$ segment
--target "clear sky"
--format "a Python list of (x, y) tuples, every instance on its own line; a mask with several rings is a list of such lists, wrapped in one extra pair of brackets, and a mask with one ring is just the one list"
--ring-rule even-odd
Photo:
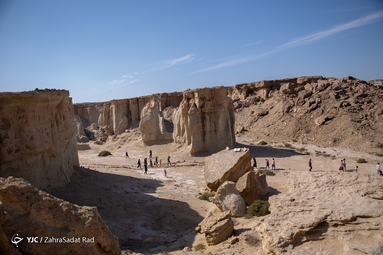
[(383, 79), (383, 0), (236, 0), (65, 0), (0, 0), (0, 91), (22, 91), (47, 88), (68, 89), (74, 102), (97, 102), (148, 95), (160, 92), (170, 92), (221, 85), (228, 86), (247, 82), (313, 75), (321, 75), (327, 77), (344, 77), (350, 75), (363, 80)]

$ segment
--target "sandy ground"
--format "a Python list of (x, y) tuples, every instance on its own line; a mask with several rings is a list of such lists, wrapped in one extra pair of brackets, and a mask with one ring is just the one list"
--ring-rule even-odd
[[(214, 246), (206, 246), (203, 235), (195, 233), (195, 228), (211, 210), (216, 210), (212, 203), (198, 199), (199, 195), (207, 190), (203, 174), (204, 169), (203, 165), (204, 157), (190, 157), (186, 146), (182, 146), (172, 143), (149, 146), (144, 146), (135, 132), (123, 134), (101, 146), (90, 143), (91, 150), (79, 151), (81, 168), (76, 169), (71, 179), (71, 183), (64, 187), (50, 191), (53, 195), (79, 205), (96, 206), (103, 220), (107, 223), (113, 234), (119, 238), (120, 244), (125, 254), (137, 253), (148, 254), (164, 253), (175, 254), (250, 254), (260, 250), (261, 244), (257, 239), (257, 234), (250, 230), (260, 219), (254, 218), (249, 220), (242, 218), (235, 219), (235, 228), (234, 237), (228, 242)], [(346, 158), (348, 169), (354, 169), (357, 164), (360, 172), (374, 172), (375, 164), (383, 158), (367, 154), (332, 148), (320, 148), (315, 146), (292, 143), (293, 148), (305, 148), (310, 155), (302, 154), (293, 149), (287, 148), (285, 144), (275, 144), (264, 146), (258, 146), (256, 141), (252, 141), (242, 136), (237, 141), (239, 147), (249, 147), (252, 155), (257, 158), (258, 168), (264, 168), (266, 159), (275, 159), (277, 168), (275, 176), (268, 176), (267, 181), (270, 187), (270, 196), (287, 191), (286, 178), (289, 171), (308, 171), (308, 161), (311, 157), (313, 164), (313, 171), (338, 171), (340, 159)], [(137, 168), (137, 159), (149, 158), (149, 150), (153, 150), (153, 161), (156, 156), (162, 161), (162, 167), (150, 167), (146, 175), (142, 169)], [(103, 158), (97, 156), (100, 150), (109, 150), (114, 154)], [(369, 163), (361, 164), (355, 163), (358, 158), (365, 158)], [(205, 248), (201, 251), (195, 251), (198, 244), (205, 244)], [(172, 166), (166, 166), (167, 155), (171, 156)], [(126, 150), (129, 154), (129, 158), (124, 157)], [(353, 170), (347, 173), (353, 175)], [(235, 244), (242, 241), (241, 245)], [(163, 170), (167, 172), (166, 177)]]

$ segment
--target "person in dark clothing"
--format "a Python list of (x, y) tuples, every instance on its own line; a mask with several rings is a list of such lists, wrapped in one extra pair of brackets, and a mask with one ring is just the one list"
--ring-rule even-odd
[(253, 161), (253, 167), (257, 168), (257, 162), (254, 156), (253, 159), (254, 163)]
[(147, 158), (144, 158), (144, 174), (147, 174), (148, 163), (147, 162)]
[(140, 159), (138, 159), (137, 165), (138, 166), (136, 167), (141, 169), (141, 163)]

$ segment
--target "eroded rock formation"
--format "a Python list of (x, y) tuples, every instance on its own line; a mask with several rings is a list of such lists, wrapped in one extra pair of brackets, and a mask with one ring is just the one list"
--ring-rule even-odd
[(137, 127), (141, 119), (141, 113), (147, 103), (153, 99), (158, 101), (161, 109), (165, 109), (167, 107), (178, 107), (178, 106), (182, 99), (182, 93), (176, 92), (172, 93), (165, 93), (135, 98), (116, 100), (112, 100), (108, 102), (100, 103), (83, 103), (74, 105), (75, 114), (79, 116), (85, 128), (86, 128), (95, 123), (97, 127), (102, 127), (108, 131), (108, 135), (117, 135), (123, 132), (130, 127)]
[(232, 101), (227, 95), (227, 88), (223, 87), (208, 88), (183, 91), (183, 99), (175, 115), (174, 124), (174, 130), (173, 137), (175, 142), (180, 143), (184, 143), (190, 146), (190, 152), (192, 156), (204, 152), (215, 152), (228, 147), (232, 148), (235, 142), (234, 127), (235, 122)]
[(261, 200), (264, 196), (268, 194), (268, 187), (266, 179), (266, 175), (260, 175), (259, 172), (251, 171), (250, 171), (246, 173), (240, 178), (239, 178), (236, 184), (236, 188), (245, 201), (247, 205), (251, 205), (255, 200)]
[(237, 85), (229, 88), (229, 96), (233, 99), (236, 116), (236, 121), (238, 136), (244, 135), (258, 141), (271, 139), (283, 142), (290, 142), (294, 140), (304, 143), (314, 144), (324, 147), (331, 147), (350, 148), (366, 152), (383, 154), (383, 144), (379, 135), (383, 132), (383, 87), (378, 85), (351, 77), (339, 78), (329, 78), (318, 76), (254, 82)]
[(0, 176), (6, 177), (11, 176), (21, 177), (29, 181), (37, 187), (42, 188), (61, 186), (70, 181), (70, 177), (73, 172), (73, 167), (79, 164), (77, 151), (76, 132), (72, 102), (68, 91), (62, 90), (35, 90), (35, 91), (15, 93), (0, 93), (0, 141), (1, 145), (0, 152), (1, 159), (0, 170)]
[(210, 214), (197, 226), (196, 231), (206, 235), (205, 236), (206, 240), (209, 245), (214, 245), (226, 240), (226, 239), (232, 235), (234, 228), (234, 223), (230, 216), (230, 212), (224, 212), (214, 215), (215, 214)]
[[(269, 198), (271, 214), (264, 219), (255, 229), (260, 235), (264, 249), (274, 254), (280, 254), (294, 249), (294, 254), (307, 254), (307, 250), (304, 250), (306, 242), (311, 242), (324, 239), (336, 242), (336, 246), (342, 248), (336, 254), (381, 254), (383, 250), (383, 222), (382, 218), (383, 196), (383, 184), (381, 179), (375, 175), (352, 173), (335, 173), (329, 172), (323, 173), (291, 172), (288, 177), (289, 191)], [(325, 247), (321, 254), (332, 254), (334, 246)]]
[(236, 188), (236, 184), (235, 183), (230, 181), (226, 181), (219, 187), (214, 197), (213, 197), (209, 200), (214, 203), (220, 210), (225, 212), (225, 211), (229, 212), (231, 216), (236, 217), (241, 217), (245, 215), (246, 211), (246, 205), (245, 201), (242, 197), (239, 192)]
[(141, 132), (142, 137), (142, 141), (146, 144), (154, 143), (160, 141), (172, 140), (172, 133), (169, 133), (165, 126), (165, 122), (160, 106), (160, 102), (157, 100), (151, 99), (142, 110), (141, 115), (141, 120), (139, 125), (139, 129)]
[[(119, 246), (118, 240), (110, 231), (108, 227), (102, 220), (96, 207), (78, 206), (57, 198), (49, 194), (35, 188), (31, 184), (20, 178), (9, 177), (8, 179), (0, 178), (0, 252), (3, 254), (18, 254), (17, 251), (23, 254), (96, 254), (121, 254)], [(23, 239), (18, 245), (17, 249), (10, 241), (14, 234)], [(27, 237), (38, 237), (38, 243), (28, 242)]]
[(230, 181), (237, 182), (237, 180), (247, 172), (251, 171), (253, 169), (251, 165), (251, 155), (249, 150), (245, 151), (234, 152), (233, 150), (223, 150), (210, 156), (205, 159), (205, 164), (204, 175), (207, 186), (213, 191), (216, 191), (220, 185), (226, 181)]

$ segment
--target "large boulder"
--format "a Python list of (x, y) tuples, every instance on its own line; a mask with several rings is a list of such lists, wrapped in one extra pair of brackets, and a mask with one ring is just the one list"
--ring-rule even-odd
[(227, 88), (223, 87), (215, 87), (213, 88), (207, 88), (192, 90), (188, 90), (183, 93), (183, 99), (175, 115), (174, 122), (174, 130), (173, 137), (175, 142), (187, 144), (190, 148), (190, 155), (196, 155), (205, 152), (216, 152), (227, 147), (233, 147), (235, 142), (234, 125), (235, 121), (233, 104), (231, 99), (227, 95)]
[(245, 174), (240, 178), (238, 180), (236, 184), (236, 188), (245, 201), (247, 205), (248, 205), (252, 204), (255, 200), (259, 200), (268, 193), (268, 186), (266, 180), (266, 175), (260, 175), (259, 172), (250, 171)]
[(141, 116), (141, 120), (139, 126), (139, 128), (142, 134), (142, 141), (147, 144), (153, 143), (157, 141), (169, 140), (173, 140), (172, 134), (168, 132), (165, 126), (164, 119), (159, 101), (152, 99), (145, 106), (142, 111)]
[[(55, 197), (34, 187), (28, 182), (20, 178), (9, 177), (0, 179), (0, 254), (18, 254), (17, 250), (22, 254), (95, 254), (121, 254), (118, 240), (110, 231), (108, 227), (102, 220), (96, 208), (92, 207), (75, 205)], [(9, 241), (16, 236), (23, 239), (15, 245)], [(28, 241), (27, 237), (37, 237), (36, 243)]]
[[(383, 214), (382, 210), (383, 204), (383, 183), (381, 178), (371, 174), (324, 172), (320, 173), (304, 172), (290, 172), (288, 176), (288, 192), (270, 197), (270, 214), (255, 228), (261, 239), (263, 247), (267, 253), (278, 254), (285, 253), (308, 254), (306, 249), (316, 242), (321, 242), (325, 244), (335, 244), (338, 249), (337, 254), (383, 254)], [(320, 254), (334, 254), (334, 245), (322, 245)]]
[(223, 212), (216, 215), (210, 214), (197, 226), (196, 231), (202, 233), (200, 234), (205, 234), (206, 242), (207, 240), (208, 245), (214, 245), (226, 240), (232, 235), (234, 228), (234, 224), (230, 216), (230, 212)]
[(205, 164), (204, 175), (207, 185), (212, 191), (216, 191), (220, 185), (226, 181), (230, 181), (237, 182), (237, 180), (247, 172), (251, 171), (253, 169), (251, 165), (251, 155), (249, 150), (236, 152), (233, 150), (224, 150), (210, 156), (205, 159)]
[(212, 202), (222, 211), (228, 211), (232, 217), (241, 217), (245, 215), (246, 213), (246, 205), (245, 201), (239, 193), (235, 186), (237, 185), (233, 182), (227, 181), (221, 185), (218, 189), (214, 197), (210, 198), (211, 202)]

